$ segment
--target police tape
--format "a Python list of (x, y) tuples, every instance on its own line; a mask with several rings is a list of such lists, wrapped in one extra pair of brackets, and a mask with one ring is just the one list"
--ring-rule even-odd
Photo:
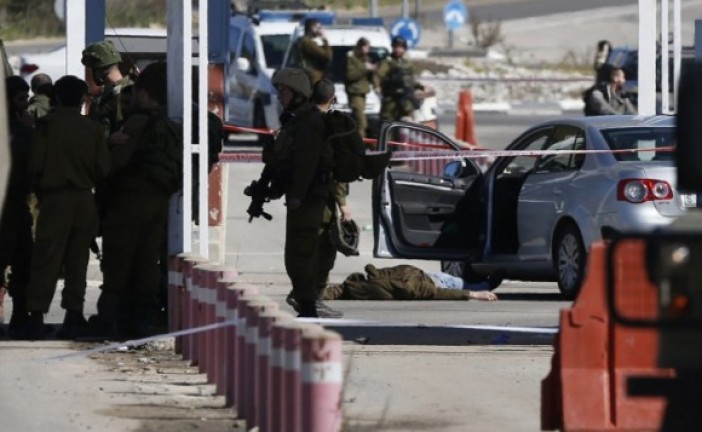
[[(460, 324), (431, 326), (419, 323), (390, 323), (381, 321), (354, 319), (318, 318), (297, 318), (299, 322), (318, 324), (333, 328), (353, 327), (402, 328), (432, 328), (464, 330), (511, 332), (516, 333), (527, 333), (547, 335), (552, 335), (558, 333), (558, 327), (532, 327), (485, 325), (464, 325)], [(136, 347), (161, 340), (207, 332), (231, 326), (241, 325), (241, 319), (232, 319), (220, 322), (163, 334), (137, 339), (117, 342), (93, 348), (34, 360), (47, 361), (60, 361), (74, 358), (78, 358), (106, 352), (117, 351), (130, 347)]]
[[(505, 157), (516, 157), (520, 156), (533, 157), (560, 155), (613, 154), (628, 154), (652, 152), (669, 153), (675, 151), (673, 146), (665, 147), (637, 149), (601, 150), (483, 150), (457, 150), (453, 151), (449, 150), (437, 151), (398, 151), (392, 152), (391, 161), (412, 161), (450, 159), (471, 159)], [(261, 152), (232, 152), (220, 154), (220, 161), (227, 162), (262, 162)], [(383, 153), (378, 151), (368, 151), (365, 153), (369, 155)]]

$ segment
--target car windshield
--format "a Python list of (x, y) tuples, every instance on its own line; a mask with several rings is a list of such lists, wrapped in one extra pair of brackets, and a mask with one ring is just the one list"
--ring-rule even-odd
[(610, 149), (615, 150), (640, 150), (636, 152), (615, 153), (614, 156), (618, 161), (673, 161), (673, 152), (668, 150), (655, 150), (667, 147), (671, 147), (676, 145), (675, 136), (675, 131), (673, 127), (656, 127), (654, 128), (628, 128), (603, 130), (602, 133)]
[(278, 34), (274, 35), (265, 35), (261, 36), (265, 59), (267, 67), (273, 69), (279, 69), (282, 65), (284, 56), (290, 40), (290, 35), (282, 34)]
[[(332, 46), (333, 54), (332, 63), (328, 71), (328, 78), (337, 83), (343, 83), (345, 76), (346, 59), (349, 51), (354, 47), (351, 46)], [(370, 62), (377, 63), (387, 57), (389, 53), (387, 49), (380, 47), (371, 47), (371, 50), (369, 54)]]

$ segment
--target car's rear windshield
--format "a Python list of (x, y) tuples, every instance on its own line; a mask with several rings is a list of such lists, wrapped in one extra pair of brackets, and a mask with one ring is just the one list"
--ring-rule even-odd
[[(353, 47), (351, 46), (333, 46), (332, 49), (333, 53), (332, 62), (328, 70), (328, 78), (337, 83), (343, 83), (345, 76), (346, 60), (348, 53)], [(370, 62), (377, 63), (384, 59), (389, 54), (387, 49), (380, 47), (371, 47), (371, 51), (369, 55)]]
[(282, 34), (277, 34), (273, 35), (265, 35), (261, 36), (261, 39), (263, 47), (265, 60), (267, 67), (273, 69), (279, 69), (282, 65), (285, 53), (290, 41), (290, 35)]
[(676, 145), (674, 127), (642, 127), (640, 128), (631, 128), (611, 129), (603, 130), (602, 133), (610, 149), (615, 150), (638, 150), (629, 152), (614, 153), (614, 157), (619, 161), (673, 161), (673, 152), (665, 149)]

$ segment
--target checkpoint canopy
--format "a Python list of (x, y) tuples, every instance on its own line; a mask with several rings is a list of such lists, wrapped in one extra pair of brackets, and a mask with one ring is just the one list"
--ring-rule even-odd
[(390, 27), (390, 33), (392, 37), (401, 36), (407, 41), (409, 48), (413, 48), (416, 47), (420, 39), (421, 32), (421, 28), (418, 22), (412, 19), (406, 18), (399, 18), (392, 23)]
[(445, 6), (443, 10), (443, 16), (445, 24), (449, 30), (455, 31), (460, 29), (467, 23), (469, 15), (468, 9), (461, 0), (450, 0)]

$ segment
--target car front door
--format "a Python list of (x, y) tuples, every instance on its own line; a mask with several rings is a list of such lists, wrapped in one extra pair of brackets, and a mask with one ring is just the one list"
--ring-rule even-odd
[[(381, 150), (387, 149), (393, 152), (393, 162), (379, 178), (374, 180), (373, 201), (375, 238), (374, 255), (378, 257), (390, 257), (441, 260), (464, 260), (472, 258), (482, 251), (484, 217), (484, 207), (480, 202), (480, 197), (483, 174), (473, 161), (452, 154), (462, 148), (439, 132), (416, 124), (397, 122), (382, 127), (379, 146)], [(445, 168), (450, 162), (454, 172), (449, 174)], [(432, 155), (418, 154), (418, 151), (433, 151)], [(451, 162), (451, 157), (458, 160)]]
[[(522, 260), (551, 260), (550, 247), (555, 224), (568, 210), (573, 194), (579, 192), (572, 187), (573, 182), (584, 159), (584, 155), (564, 154), (542, 156), (538, 158), (532, 172), (527, 178), (521, 189), (518, 202), (518, 235), (520, 242), (519, 255)], [(544, 150), (568, 151), (568, 150), (585, 150), (584, 132), (577, 127), (567, 126), (559, 126), (554, 131)]]
[(234, 119), (244, 126), (251, 126), (253, 123), (253, 98), (254, 92), (257, 87), (257, 83), (259, 72), (257, 52), (255, 42), (253, 35), (249, 30), (242, 31), (241, 43), (239, 48), (232, 57), (231, 68), (233, 77), (230, 88), (231, 95), (230, 102), (230, 110)]

